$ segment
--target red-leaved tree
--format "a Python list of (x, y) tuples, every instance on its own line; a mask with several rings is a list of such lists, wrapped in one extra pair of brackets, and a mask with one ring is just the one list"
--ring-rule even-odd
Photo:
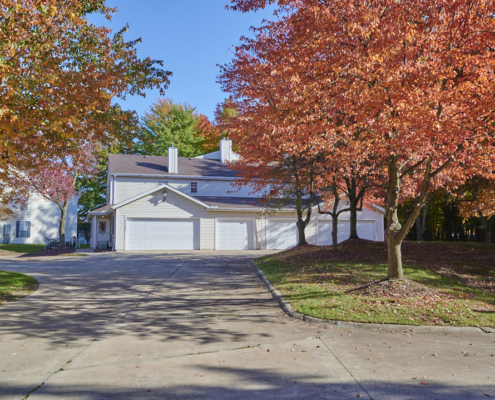
[(16, 187), (15, 196), (22, 196), (27, 200), (31, 194), (39, 195), (48, 201), (55, 203), (60, 208), (59, 231), (59, 245), (64, 246), (66, 241), (65, 232), (69, 201), (78, 195), (77, 190), (78, 177), (82, 175), (90, 176), (96, 172), (96, 168), (97, 162), (95, 152), (97, 144), (93, 142), (87, 142), (78, 147), (78, 151), (72, 155), (50, 160), (46, 160), (30, 161), (29, 168), (25, 168), (21, 171), (11, 170), (9, 181), (14, 183)]
[[(252, 46), (263, 46), (266, 54), (276, 54), (278, 59), (259, 59), (258, 71), (269, 70), (272, 78), (263, 85), (281, 86), (274, 99), (292, 105), (286, 112), (293, 124), (307, 124), (306, 135), (287, 135), (279, 142), (289, 149), (310, 143), (316, 153), (341, 141), (345, 150), (338, 160), (345, 171), (350, 162), (373, 167), (376, 177), (384, 177), (376, 192), (376, 197), (383, 196), (387, 222), (388, 278), (403, 278), (401, 245), (424, 205), (428, 192), (440, 186), (454, 188), (475, 174), (490, 178), (494, 169), (495, 77), (495, 0), (412, 0), (408, 1), (380, 0), (369, 2), (357, 0), (279, 0), (280, 9), (278, 20), (261, 29), (256, 41), (239, 50), (246, 63), (250, 62)], [(276, 1), (252, 0), (233, 0), (234, 7), (242, 11), (259, 8)], [(415, 206), (402, 225), (398, 220), (398, 205), (407, 198), (415, 199)], [(257, 116), (246, 109), (246, 121), (264, 123), (265, 114)], [(248, 82), (243, 85), (244, 93), (253, 95), (261, 90)], [(280, 132), (286, 128), (287, 120), (275, 129)], [(268, 100), (258, 106), (270, 106)], [(293, 84), (288, 92), (288, 81)]]

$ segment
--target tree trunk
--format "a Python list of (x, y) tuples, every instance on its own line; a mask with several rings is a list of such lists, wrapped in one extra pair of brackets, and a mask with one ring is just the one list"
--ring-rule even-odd
[[(416, 231), (417, 241), (423, 241), (424, 232), (425, 232), (426, 223), (427, 209), (427, 205), (425, 201), (425, 204), (423, 208), (423, 213), (418, 215), (415, 222), (416, 226)], [(417, 199), (415, 199), (415, 205), (417, 205)]]
[(59, 222), (59, 246), (61, 247), (65, 246), (65, 231), (67, 214), (68, 206), (68, 200), (61, 205), (59, 205), (59, 206), (61, 210), (61, 216)]
[(479, 215), (484, 227), (485, 233), (485, 251), (488, 255), (491, 251), (491, 240), (492, 236), (491, 223), (491, 218), (489, 218), (485, 217), (479, 210)]
[(332, 214), (332, 250), (335, 252), (339, 251), (338, 250), (338, 215)]
[(401, 247), (402, 241), (397, 240), (394, 229), (387, 232), (388, 259), (388, 279), (404, 279), (402, 264)]
[(350, 218), (350, 232), (349, 239), (359, 239), (357, 231), (357, 216), (358, 200), (358, 196), (356, 193), (357, 187), (355, 179), (351, 178), (350, 180), (346, 180), (348, 196), (349, 200)]
[(491, 251), (491, 244), (492, 232), (490, 227), (489, 226), (486, 230), (485, 241), (485, 250), (488, 255)]
[(303, 221), (302, 220), (298, 220), (297, 222), (298, 234), (298, 246), (304, 245), (308, 244), (307, 243), (305, 235), (305, 225)]
[(357, 231), (357, 204), (353, 204), (351, 201), (350, 206), (350, 234), (349, 239), (359, 239), (359, 237)]

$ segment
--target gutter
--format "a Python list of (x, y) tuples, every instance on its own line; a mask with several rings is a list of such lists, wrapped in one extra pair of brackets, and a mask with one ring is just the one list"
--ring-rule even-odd
[(233, 181), (243, 179), (239, 177), (229, 177), (207, 176), (181, 175), (167, 174), (153, 174), (155, 175), (147, 174), (143, 174), (121, 173), (114, 173), (110, 175), (117, 178), (118, 176), (125, 177), (157, 178), (182, 179), (206, 180), (221, 181)]

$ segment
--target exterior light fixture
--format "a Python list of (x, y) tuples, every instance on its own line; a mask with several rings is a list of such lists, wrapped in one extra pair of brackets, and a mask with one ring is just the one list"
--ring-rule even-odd
[(168, 194), (166, 190), (165, 189), (162, 193), (164, 203), (165, 201), (166, 203), (166, 199)]

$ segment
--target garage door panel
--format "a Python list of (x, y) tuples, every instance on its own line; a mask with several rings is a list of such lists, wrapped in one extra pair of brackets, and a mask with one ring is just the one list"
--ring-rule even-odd
[(221, 220), (217, 222), (217, 249), (222, 250), (243, 250), (254, 249), (254, 242), (253, 238), (254, 234), (253, 229), (253, 222), (250, 220)]
[(298, 241), (298, 229), (295, 221), (287, 221), (267, 220), (266, 230), (267, 244), (267, 249), (288, 249), (296, 246)]
[(127, 249), (132, 250), (191, 250), (199, 248), (195, 239), (195, 232), (199, 233), (199, 221), (195, 220), (181, 220), (165, 219), (161, 220), (143, 219), (128, 219), (128, 226), (129, 233), (128, 238), (128, 244)]

